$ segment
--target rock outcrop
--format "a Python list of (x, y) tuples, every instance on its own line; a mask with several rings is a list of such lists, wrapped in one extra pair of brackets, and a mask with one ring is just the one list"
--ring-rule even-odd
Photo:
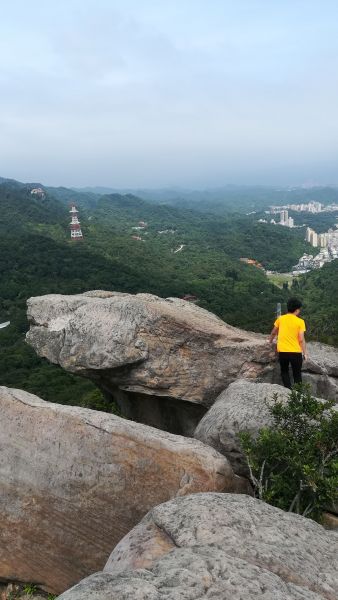
[(124, 416), (176, 433), (191, 435), (200, 419), (221, 391), (237, 378), (257, 379), (266, 376), (273, 368), (274, 354), (266, 342), (266, 336), (243, 331), (228, 325), (211, 313), (192, 304), (178, 299), (163, 299), (147, 294), (134, 295), (110, 292), (95, 291), (73, 296), (51, 295), (33, 298), (28, 301), (28, 317), (32, 325), (26, 339), (40, 355), (70, 371), (90, 378), (118, 403)]
[[(244, 331), (228, 325), (211, 313), (193, 304), (176, 298), (162, 299), (149, 294), (132, 295), (118, 292), (93, 291), (73, 296), (51, 295), (32, 298), (28, 301), (28, 315), (31, 325), (27, 340), (39, 354), (69, 371), (91, 379), (111, 398), (119, 405), (123, 416), (178, 434), (192, 435), (195, 427), (220, 393), (234, 380), (243, 379), (281, 383), (279, 366), (276, 362), (276, 356), (263, 335)], [(320, 397), (338, 399), (338, 353), (336, 349), (323, 344), (311, 343), (309, 347), (310, 358), (304, 365), (304, 380), (311, 382), (314, 393)]]
[(314, 394), (319, 397), (335, 400), (338, 405), (338, 349), (321, 343), (313, 342), (308, 344), (309, 358), (304, 365), (304, 381), (310, 383)]
[(337, 511), (336, 514), (335, 514), (331, 512), (324, 512), (322, 516), (322, 521), (324, 526), (328, 529), (330, 529), (337, 530), (337, 534), (338, 532), (338, 512), (337, 507), (335, 510)]
[[(309, 357), (303, 364), (302, 374), (303, 376), (303, 381), (310, 384), (314, 395), (318, 397), (334, 400), (338, 405), (338, 352), (337, 348), (324, 344), (316, 342), (311, 342), (307, 344)], [(281, 384), (280, 370), (277, 362), (275, 368), (271, 373), (271, 377), (270, 381), (273, 383)]]
[(243, 380), (239, 380), (231, 384), (227, 389), (223, 391), (198, 425), (194, 434), (195, 438), (200, 440), (216, 449), (222, 454), (226, 456), (236, 473), (249, 478), (249, 472), (245, 456), (242, 451), (238, 434), (242, 431), (248, 431), (255, 436), (262, 427), (267, 427), (271, 425), (272, 421), (268, 406), (272, 404), (275, 395), (282, 401), (287, 401), (289, 394), (289, 390), (281, 386), (267, 383), (254, 383)]
[[(230, 385), (218, 398), (197, 426), (194, 437), (213, 448), (226, 457), (237, 475), (251, 480), (246, 458), (242, 450), (239, 436), (240, 432), (247, 431), (256, 436), (261, 428), (271, 426), (273, 421), (268, 407), (272, 405), (276, 396), (280, 402), (288, 402), (290, 391), (283, 387), (275, 384), (261, 383), (254, 383), (244, 380), (238, 380)], [(332, 520), (327, 512), (327, 522), (333, 526), (335, 522), (334, 518), (338, 513), (338, 504), (326, 507), (332, 513)], [(333, 407), (338, 412), (338, 404)]]
[(48, 403), (26, 392), (0, 387), (0, 580), (33, 582), (53, 592), (60, 592), (89, 574), (102, 569), (112, 549), (131, 528), (155, 505), (177, 496), (203, 491), (222, 491), (238, 489), (241, 480), (235, 477), (227, 460), (211, 448), (196, 440), (173, 435), (105, 413)]
[(113, 551), (103, 572), (93, 575), (60, 596), (59, 600), (127, 600), (133, 598), (140, 600), (199, 600), (203, 597), (218, 600), (250, 600), (257, 598), (264, 600), (336, 600), (338, 593), (338, 537), (336, 533), (326, 531), (321, 526), (310, 520), (294, 514), (285, 512), (247, 496), (209, 493), (190, 496), (173, 500), (152, 509), (139, 525), (132, 530)]

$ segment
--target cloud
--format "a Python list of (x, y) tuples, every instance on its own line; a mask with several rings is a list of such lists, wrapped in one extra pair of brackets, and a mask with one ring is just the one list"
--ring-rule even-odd
[(338, 83), (336, 72), (338, 41), (332, 34), (338, 11), (333, 4), (328, 11), (317, 10), (313, 2), (287, 1), (280, 5), (262, 0), (215, 1), (212, 5), (199, 1), (156, 3), (150, 1), (62, 0), (54, 4), (33, 0), (29, 4), (15, 0), (3, 8), (0, 44), (0, 157), (3, 174), (20, 177), (22, 171), (33, 179), (80, 185), (97, 183), (126, 186), (174, 183), (185, 184), (205, 180), (216, 184), (266, 177), (287, 180), (287, 172), (294, 179), (294, 165), (302, 173), (308, 169), (307, 177), (318, 179), (334, 172), (332, 160), (338, 149), (336, 110)]

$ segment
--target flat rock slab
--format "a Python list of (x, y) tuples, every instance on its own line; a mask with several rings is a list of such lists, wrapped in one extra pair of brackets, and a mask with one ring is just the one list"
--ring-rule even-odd
[[(208, 493), (179, 498), (152, 509), (139, 525), (126, 536), (112, 553), (104, 571), (91, 576), (60, 596), (59, 600), (168, 600), (200, 600), (204, 598), (219, 600), (335, 600), (338, 596), (338, 536), (310, 520), (294, 514), (285, 512), (246, 495)], [(162, 543), (166, 537), (166, 548)]]
[(266, 336), (244, 331), (228, 325), (211, 313), (191, 303), (175, 298), (165, 300), (149, 294), (134, 295), (112, 292), (95, 291), (73, 296), (51, 295), (32, 298), (28, 300), (28, 316), (31, 326), (27, 339), (39, 355), (61, 365), (64, 369), (90, 377), (113, 393), (117, 389), (135, 393), (177, 399), (206, 406), (210, 406), (219, 393), (231, 382), (240, 377), (256, 379), (272, 369), (273, 353), (266, 341)]
[(32, 582), (53, 592), (60, 592), (89, 574), (102, 569), (112, 549), (135, 524), (155, 505), (177, 496), (203, 491), (235, 491), (238, 482), (227, 460), (213, 449), (198, 441), (173, 435), (108, 414), (81, 408), (64, 406), (46, 402), (26, 392), (0, 387), (0, 580)]
[(266, 383), (254, 383), (243, 380), (239, 380), (233, 383), (221, 393), (214, 404), (199, 423), (194, 434), (196, 438), (211, 446), (227, 457), (235, 472), (242, 476), (249, 477), (249, 471), (246, 458), (242, 451), (239, 436), (240, 431), (247, 431), (256, 436), (260, 429), (272, 425), (272, 419), (268, 407), (273, 404), (275, 395), (279, 400), (287, 402), (290, 391), (282, 386)]

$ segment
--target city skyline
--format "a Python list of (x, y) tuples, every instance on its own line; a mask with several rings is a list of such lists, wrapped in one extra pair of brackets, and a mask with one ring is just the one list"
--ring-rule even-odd
[(35, 0), (27, 4), (22, 0), (14, 0), (2, 6), (2, 28), (0, 62), (0, 153), (1, 175), (24, 181), (41, 181), (46, 185), (162, 188), (179, 186), (192, 189), (220, 187), (227, 184), (300, 185), (307, 182), (338, 185), (338, 123), (335, 116), (338, 87), (336, 72), (338, 45), (336, 30), (338, 7), (334, 1), (288, 0), (278, 5), (267, 0), (214, 1), (207, 4), (199, 0), (156, 4), (149, 0), (81, 0), (61, 0), (56, 4)]

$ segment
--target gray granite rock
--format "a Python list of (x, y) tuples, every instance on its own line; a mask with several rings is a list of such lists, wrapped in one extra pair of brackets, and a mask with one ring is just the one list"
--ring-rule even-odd
[(125, 537), (112, 553), (104, 571), (87, 578), (60, 596), (59, 600), (172, 600), (254, 600), (336, 600), (338, 596), (338, 534), (326, 530), (313, 521), (291, 513), (287, 513), (247, 496), (208, 493), (189, 496), (173, 500), (152, 509), (140, 524)]
[(230, 383), (239, 378), (257, 379), (270, 372), (273, 367), (274, 354), (263, 335), (244, 331), (228, 325), (211, 313), (193, 304), (174, 298), (165, 300), (149, 294), (132, 295), (113, 292), (95, 291), (73, 296), (51, 295), (33, 298), (28, 301), (28, 315), (31, 325), (27, 340), (40, 355), (70, 371), (90, 378), (118, 403), (124, 416), (176, 433), (192, 435), (198, 422), (220, 392)]
[(306, 371), (316, 373), (323, 373), (333, 377), (338, 377), (338, 349), (328, 345), (316, 342), (308, 343), (309, 358), (304, 364)]
[(60, 592), (89, 574), (102, 569), (112, 549), (131, 528), (155, 505), (177, 496), (203, 491), (238, 490), (240, 478), (236, 478), (227, 460), (210, 447), (196, 440), (173, 435), (112, 415), (77, 407), (62, 406), (44, 401), (26, 392), (0, 387), (0, 580), (33, 582), (52, 592)]
[[(303, 364), (302, 373), (303, 381), (310, 384), (312, 389), (313, 394), (319, 397), (334, 400), (338, 405), (338, 349), (328, 345), (316, 342), (311, 342), (307, 344), (309, 357)], [(280, 369), (277, 362), (272, 372), (265, 377), (273, 383), (281, 384)]]
[(243, 380), (239, 380), (231, 384), (227, 389), (223, 391), (198, 425), (194, 434), (196, 438), (211, 446), (227, 457), (235, 472), (240, 475), (248, 477), (249, 473), (246, 459), (242, 451), (238, 434), (242, 431), (248, 431), (252, 434), (257, 434), (262, 427), (270, 426), (272, 422), (268, 408), (273, 402), (276, 395), (281, 401), (287, 401), (289, 394), (289, 390), (281, 386), (267, 383), (254, 383)]

